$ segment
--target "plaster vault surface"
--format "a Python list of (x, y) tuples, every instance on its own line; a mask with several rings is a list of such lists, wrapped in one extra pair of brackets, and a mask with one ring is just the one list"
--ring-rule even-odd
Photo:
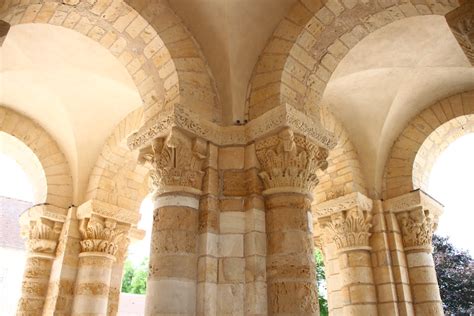
[(443, 16), (421, 16), (404, 19), (390, 24), (369, 35), (354, 47), (338, 65), (325, 91), (322, 102), (330, 107), (331, 111), (342, 121), (358, 151), (369, 189), (375, 195), (380, 194), (382, 177), (385, 162), (394, 141), (409, 120), (426, 107), (438, 100), (457, 92), (474, 88), (474, 70), (470, 64), (450, 30)]
[(90, 172), (107, 138), (120, 120), (133, 110), (141, 105), (142, 101), (128, 72), (112, 54), (97, 43), (79, 33), (62, 27), (43, 24), (23, 24), (12, 27), (0, 51), (0, 103), (34, 119), (52, 135), (64, 152), (69, 162), (74, 182), (75, 198), (79, 199), (84, 194)]

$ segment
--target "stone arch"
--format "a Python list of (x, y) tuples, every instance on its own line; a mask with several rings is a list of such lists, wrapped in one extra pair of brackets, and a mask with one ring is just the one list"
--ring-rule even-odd
[(320, 111), (321, 122), (325, 129), (333, 133), (336, 137), (338, 142), (335, 148), (329, 151), (329, 155), (327, 159), (328, 163), (328, 169), (319, 173), (319, 183), (316, 188), (314, 202), (316, 204), (331, 200), (341, 196), (355, 192), (359, 192), (367, 195), (367, 190), (365, 181), (360, 164), (357, 151), (352, 143), (346, 130), (342, 125), (326, 107), (322, 107)]
[(46, 181), (46, 188), (38, 188), (39, 191), (45, 193), (38, 193), (38, 195), (36, 203), (48, 203), (63, 208), (68, 208), (72, 203), (73, 188), (71, 175), (68, 162), (54, 139), (38, 124), (32, 120), (6, 107), (0, 106), (0, 131), (13, 136), (26, 145), (34, 154), (39, 161), (44, 172), (44, 176), (40, 173), (33, 174), (34, 180), (34, 184), (44, 183), (41, 178), (43, 176)]
[(437, 102), (420, 113), (407, 125), (395, 142), (393, 146), (385, 167), (384, 180), (384, 199), (392, 198), (416, 189), (426, 190), (426, 187), (431, 169), (437, 158), (446, 147), (453, 141), (464, 134), (474, 131), (474, 90), (453, 95)]
[(104, 146), (90, 175), (88, 187), (86, 195), (86, 200), (91, 199), (95, 199), (133, 211), (139, 211), (140, 205), (143, 200), (149, 192), (148, 179), (149, 169), (144, 165), (137, 164), (137, 152), (130, 151), (126, 144), (127, 137), (142, 125), (144, 117), (144, 112), (141, 107), (128, 115), (118, 124)]
[(332, 0), (327, 1), (315, 0), (299, 0), (288, 14), (279, 24), (260, 57), (256, 65), (250, 82), (246, 113), (250, 120), (281, 104), (289, 103), (298, 109), (312, 112), (317, 116), (319, 110), (312, 105), (319, 104), (327, 84), (340, 61), (345, 57), (349, 50), (369, 34), (392, 22), (413, 16), (426, 15), (443, 15), (458, 6), (457, 0), (414, 0), (404, 1), (400, 0), (382, 1), (371, 0), (363, 1), (354, 0), (350, 1)]
[(96, 41), (111, 52), (126, 68), (134, 81), (141, 96), (145, 109), (145, 118), (150, 118), (159, 112), (172, 109), (173, 105), (179, 103), (201, 114), (204, 118), (219, 122), (221, 112), (218, 105), (214, 82), (200, 49), (182, 22), (164, 1), (112, 0), (80, 1), (75, 5), (66, 5), (61, 1), (42, 1), (26, 2), (5, 1), (0, 8), (0, 17), (12, 25), (28, 23), (43, 23), (61, 26), (81, 33)]

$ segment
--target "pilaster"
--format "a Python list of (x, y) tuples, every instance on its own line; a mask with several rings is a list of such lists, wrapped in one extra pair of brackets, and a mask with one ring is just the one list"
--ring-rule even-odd
[(390, 199), (384, 202), (385, 211), (393, 214), (396, 218), (403, 242), (403, 249), (405, 254), (409, 280), (415, 315), (443, 315), (443, 311), (432, 254), (432, 235), (436, 228), (439, 217), (442, 213), (442, 205), (421, 190), (416, 190), (401, 196)]
[(322, 230), (322, 236), (323, 244), (335, 244), (334, 251), (329, 246), (326, 252), (337, 251), (332, 256), (338, 258), (338, 267), (341, 280), (339, 289), (332, 289), (332, 302), (333, 308), (340, 309), (344, 315), (349, 314), (377, 315), (377, 298), (373, 275), (369, 238), (371, 234), (373, 201), (360, 193), (356, 192), (314, 206), (315, 213), (319, 226)]

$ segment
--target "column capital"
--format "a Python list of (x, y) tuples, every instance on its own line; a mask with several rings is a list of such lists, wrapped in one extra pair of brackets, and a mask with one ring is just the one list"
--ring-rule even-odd
[(202, 193), (201, 189), (204, 175), (203, 166), (204, 161), (207, 155), (207, 142), (200, 138), (192, 137), (174, 128), (172, 132), (165, 137), (156, 139), (147, 147), (140, 149), (139, 160), (140, 163), (150, 163), (152, 167), (151, 175), (152, 183), (158, 194), (169, 192), (181, 191), (198, 195)]
[(65, 222), (67, 210), (62, 208), (47, 204), (33, 206), (20, 215), (20, 219), (21, 235), (27, 239), (27, 246), (31, 256), (36, 256), (48, 258), (54, 258), (63, 224)]
[(81, 253), (97, 253), (106, 255), (115, 256), (122, 242), (126, 242), (126, 230), (117, 226), (117, 221), (109, 218), (104, 218), (94, 215), (90, 218), (85, 218), (80, 221), (79, 229), (82, 239), (80, 242), (81, 246)]
[(314, 206), (313, 209), (319, 224), (323, 231), (324, 239), (334, 242), (339, 251), (346, 251), (356, 249), (365, 249), (370, 250), (369, 244), (370, 230), (372, 226), (372, 213), (373, 201), (359, 192), (355, 192)]
[(395, 214), (402, 233), (402, 237), (405, 250), (419, 250), (432, 251), (432, 236), (437, 226), (438, 221), (444, 206), (421, 190), (416, 190), (401, 196), (384, 201), (384, 209)]
[(325, 170), (328, 165), (327, 161), (328, 151), (326, 148), (320, 146), (307, 137), (295, 133), (289, 128), (285, 128), (277, 134), (256, 142), (256, 154), (261, 166), (262, 171), (259, 174), (266, 189), (263, 194), (269, 194), (283, 192), (294, 192), (306, 194), (310, 194), (319, 182), (316, 172), (320, 169)]

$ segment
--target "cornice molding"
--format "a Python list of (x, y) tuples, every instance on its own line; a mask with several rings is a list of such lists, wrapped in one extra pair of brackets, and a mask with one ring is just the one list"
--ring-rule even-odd
[(113, 219), (115, 221), (127, 224), (135, 225), (140, 221), (141, 215), (137, 211), (133, 211), (104, 202), (94, 199), (92, 199), (80, 205), (77, 209), (77, 217), (79, 220), (92, 217), (92, 215), (96, 215), (103, 218)]
[(241, 126), (221, 126), (211, 122), (201, 119), (199, 115), (179, 105), (175, 106), (174, 111), (161, 114), (149, 121), (135, 133), (130, 136), (127, 141), (128, 145), (131, 150), (139, 149), (150, 145), (154, 139), (164, 137), (170, 133), (172, 129), (177, 128), (202, 138), (218, 146), (239, 145), (245, 145), (251, 142), (276, 133), (285, 128), (291, 128), (293, 132), (301, 134), (307, 137), (320, 146), (327, 149), (331, 149), (335, 147), (337, 143), (336, 138), (333, 134), (325, 130), (319, 121), (314, 120), (303, 113), (297, 110), (290, 105), (286, 104), (273, 109), (245, 125)]
[(358, 192), (354, 192), (332, 200), (317, 204), (313, 204), (313, 213), (315, 218), (319, 218), (329, 216), (336, 213), (351, 209), (357, 206), (360, 210), (370, 212), (373, 206), (373, 201), (369, 198), (362, 194)]
[(404, 212), (408, 211), (413, 210), (419, 207), (430, 210), (433, 214), (438, 216), (442, 214), (443, 210), (443, 205), (421, 190), (419, 189), (409, 193), (393, 198), (383, 201), (383, 206), (384, 210), (389, 212), (396, 213)]

